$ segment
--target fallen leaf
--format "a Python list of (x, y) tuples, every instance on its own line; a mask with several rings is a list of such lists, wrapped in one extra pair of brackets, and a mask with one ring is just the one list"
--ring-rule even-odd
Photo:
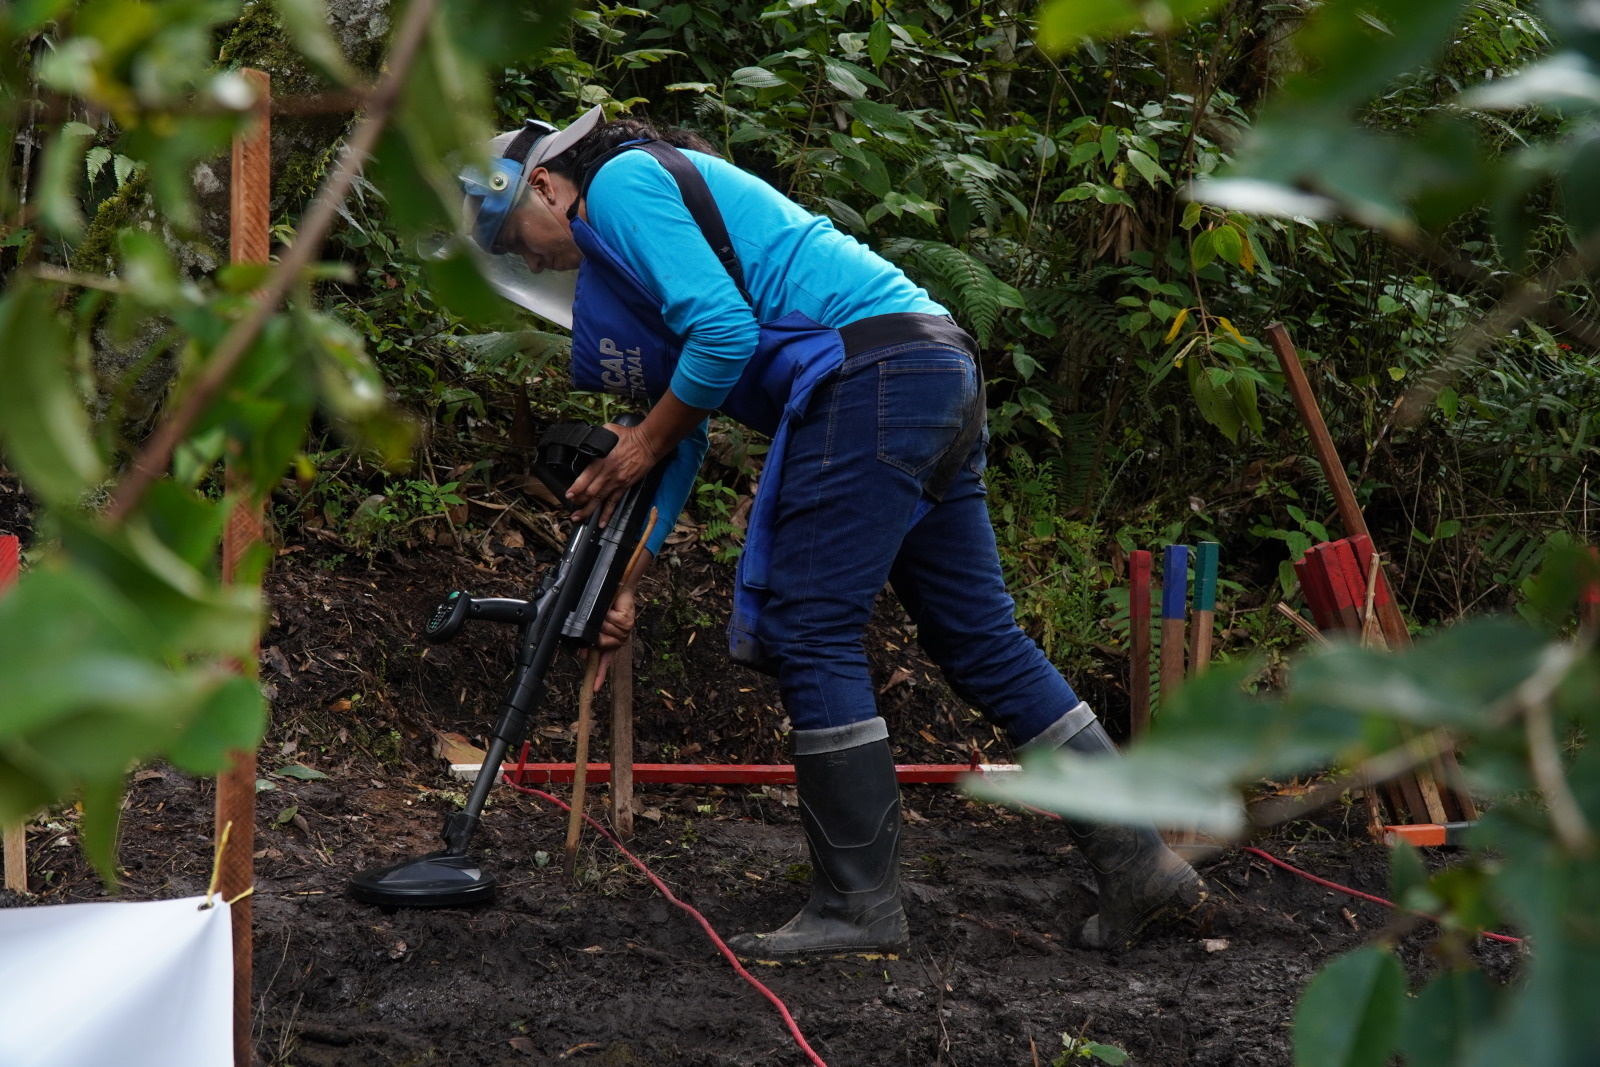
[(388, 954), (391, 960), (399, 959), (404, 955), (407, 949), (406, 941), (401, 940), (397, 940)]
[(509, 1039), (508, 1044), (515, 1049), (529, 1055), (538, 1055), (538, 1050), (533, 1041), (529, 1037), (522, 1036)]
[(153, 769), (146, 769), (138, 772), (132, 777), (135, 782), (164, 779), (165, 777), (164, 772)]
[(889, 680), (878, 690), (878, 694), (881, 695), (908, 681), (912, 676), (912, 672), (908, 669), (902, 667), (896, 670)]
[(298, 764), (289, 764), (279, 768), (274, 773), (280, 776), (303, 780), (326, 780), (329, 776), (323, 772)]
[(1225, 938), (1215, 938), (1211, 939), (1204, 939), (1200, 942), (1204, 950), (1209, 953), (1214, 953), (1224, 951), (1229, 948), (1229, 940)]

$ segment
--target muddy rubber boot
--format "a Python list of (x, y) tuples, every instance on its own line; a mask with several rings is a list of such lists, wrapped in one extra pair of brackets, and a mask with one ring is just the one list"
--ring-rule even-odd
[(793, 743), (800, 812), (813, 866), (811, 897), (799, 913), (779, 929), (765, 933), (744, 933), (728, 938), (728, 946), (738, 955), (776, 961), (842, 953), (897, 953), (906, 949), (909, 939), (907, 920), (899, 897), (899, 793), (884, 721), (880, 718), (842, 728), (794, 732)]
[[(1085, 922), (1080, 939), (1089, 947), (1116, 951), (1130, 947), (1154, 924), (1182, 917), (1201, 905), (1207, 895), (1203, 881), (1189, 864), (1171, 850), (1154, 827), (1100, 825), (1064, 820), (1069, 833), (1097, 873), (1100, 911)], [(1117, 758), (1117, 748), (1085, 702), (1079, 705), (1024, 748), (1047, 745), (1094, 757)]]

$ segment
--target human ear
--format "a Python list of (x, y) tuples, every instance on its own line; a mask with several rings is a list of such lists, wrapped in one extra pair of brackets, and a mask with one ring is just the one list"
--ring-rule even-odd
[(557, 199), (556, 191), (550, 172), (541, 166), (534, 170), (530, 176), (528, 183), (531, 194), (544, 202), (547, 206), (555, 206)]

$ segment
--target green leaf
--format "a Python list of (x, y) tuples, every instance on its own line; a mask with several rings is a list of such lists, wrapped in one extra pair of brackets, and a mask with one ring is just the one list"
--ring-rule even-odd
[(737, 84), (759, 89), (787, 87), (789, 83), (771, 72), (759, 66), (750, 66), (737, 69), (729, 76), (731, 81)]
[(324, 73), (341, 85), (350, 85), (356, 76), (347, 63), (341, 47), (329, 29), (328, 11), (322, 0), (274, 0), (284, 25), (299, 51)]
[(1029, 381), (1040, 368), (1039, 362), (1026, 352), (1020, 344), (1012, 347), (1010, 355), (1014, 366), (1023, 381)]
[(1411, 906), (1404, 903), (1409, 895), (1426, 887), (1428, 882), (1428, 874), (1417, 848), (1403, 841), (1390, 848), (1389, 899), (1403, 906)]
[(1468, 1054), (1477, 1044), (1478, 1033), (1491, 1021), (1494, 1010), (1494, 995), (1485, 976), (1479, 970), (1451, 970), (1433, 979), (1406, 1005), (1400, 1043), (1408, 1067), (1453, 1067), (1467, 1061)]
[(300, 764), (289, 764), (277, 769), (274, 773), (286, 777), (302, 780), (325, 780), (330, 777), (322, 772)]
[(119, 776), (84, 782), (81, 797), (83, 811), (80, 829), (83, 850), (109, 891), (115, 892), (118, 887), (116, 871), (116, 841), (121, 811), (123, 788), (123, 777)]
[(1128, 1061), (1129, 1057), (1127, 1052), (1118, 1047), (1090, 1041), (1084, 1041), (1078, 1047), (1091, 1056), (1112, 1067), (1120, 1067)]
[(103, 462), (94, 445), (88, 417), (73, 388), (67, 367), (72, 358), (71, 340), (55, 308), (53, 296), (40, 284), (24, 278), (12, 282), (11, 290), (0, 302), (0, 382), (0, 435), (8, 457), (33, 492), (49, 504), (75, 506), (84, 491), (104, 478)]
[(1396, 1046), (1405, 992), (1405, 973), (1392, 953), (1382, 946), (1368, 946), (1335, 959), (1312, 980), (1296, 1008), (1293, 1033), (1296, 1067), (1384, 1067)]
[(1127, 154), (1129, 160), (1148, 184), (1155, 185), (1158, 180), (1165, 181), (1171, 185), (1171, 176), (1154, 159), (1144, 152), (1136, 149), (1130, 149)]
[(1084, 37), (1107, 37), (1142, 28), (1158, 34), (1169, 33), (1180, 21), (1192, 19), (1222, 4), (1221, 0), (1157, 0), (1050, 0), (1038, 12), (1038, 39), (1041, 47), (1050, 52), (1063, 52), (1077, 48)]
[(856, 99), (863, 97), (867, 94), (867, 83), (860, 76), (864, 71), (847, 62), (830, 57), (823, 58), (825, 80), (837, 90), (847, 96)]
[(882, 18), (874, 22), (868, 36), (868, 54), (874, 66), (881, 67), (888, 56), (891, 48), (891, 32), (887, 23)]
[(42, 223), (70, 241), (76, 241), (81, 235), (84, 223), (78, 200), (80, 179), (85, 172), (86, 155), (95, 135), (94, 129), (82, 123), (72, 122), (66, 124), (45, 146), (39, 177), (36, 203)]
[(1230, 223), (1224, 223), (1211, 230), (1215, 252), (1218, 257), (1236, 265), (1240, 265), (1243, 253), (1243, 245), (1241, 233)]
[(193, 774), (214, 775), (226, 768), (235, 753), (254, 751), (266, 727), (266, 706), (257, 683), (249, 677), (231, 674), (218, 685), (166, 751), (168, 758), (176, 765)]

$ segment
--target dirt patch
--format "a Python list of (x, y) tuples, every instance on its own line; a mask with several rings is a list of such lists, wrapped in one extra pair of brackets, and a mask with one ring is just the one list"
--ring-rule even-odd
[[(261, 664), (275, 719), (261, 751), (255, 927), (257, 1061), (277, 1065), (525, 1064), (571, 1060), (613, 1065), (803, 1064), (777, 1011), (734, 973), (695, 924), (593, 832), (586, 835), (576, 884), (559, 874), (565, 815), (541, 800), (497, 790), (474, 845), (503, 883), (499, 901), (485, 909), (385, 912), (350, 902), (343, 887), (351, 873), (436, 848), (440, 823), (464, 790), (430, 749), (436, 728), (479, 738), (494, 719), (512, 636), (480, 625), (443, 649), (424, 645), (417, 635), (430, 607), (451, 587), (486, 595), (525, 593), (548, 551), (489, 540), (461, 549), (359, 563), (318, 542), (289, 548), (268, 584), (273, 613)], [(754, 971), (782, 999), (816, 1052), (829, 1064), (1050, 1064), (1066, 1031), (1125, 1048), (1137, 1065), (1276, 1065), (1290, 1062), (1288, 1025), (1298, 992), (1326, 957), (1370, 939), (1389, 919), (1384, 910), (1303, 881), (1240, 852), (1207, 867), (1212, 902), (1193, 919), (1117, 959), (1074, 947), (1069, 934), (1094, 907), (1092, 873), (1057, 824), (975, 803), (949, 787), (905, 788), (904, 874), (913, 945), (901, 959), (847, 958)], [(720, 643), (727, 573), (687, 551), (653, 583), (636, 650), (638, 759), (653, 762), (783, 762), (783, 721), (770, 681), (728, 665)], [(780, 923), (802, 903), (806, 860), (796, 814), (786, 790), (645, 787), (633, 852), (724, 934)], [(130, 900), (203, 893), (209, 872), (213, 785), (159, 765), (134, 776), (119, 855)], [(903, 615), (885, 603), (873, 630), (873, 664), (900, 762), (964, 762), (974, 745), (990, 760), (1009, 757), (1003, 741), (952, 696), (911, 643)], [(1265, 845), (1277, 855), (1364, 891), (1384, 893), (1387, 859), (1336, 812)], [(81, 857), (71, 815), (56, 814), (30, 830), (33, 884), (44, 904), (103, 898)], [(564, 658), (532, 738), (535, 760), (571, 760), (576, 664)], [(1433, 968), (1428, 930), (1405, 936), (1401, 952), (1417, 976)], [(1476, 949), (1501, 977), (1515, 969), (1517, 949), (1491, 944)], [(308, 782), (279, 772), (294, 763), (328, 776)]]

